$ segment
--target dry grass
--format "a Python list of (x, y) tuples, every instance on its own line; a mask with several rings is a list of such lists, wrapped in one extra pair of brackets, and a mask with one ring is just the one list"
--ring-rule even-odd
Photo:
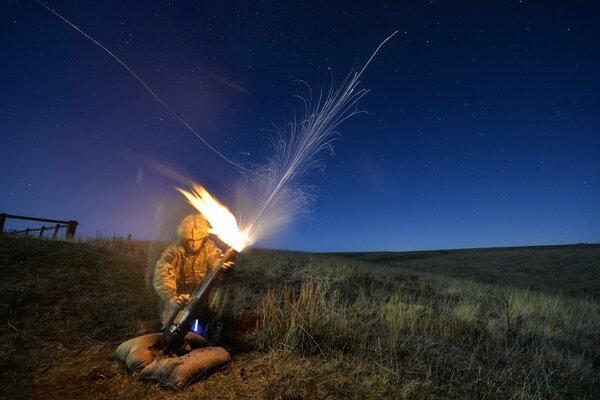
[[(155, 301), (144, 283), (148, 263), (165, 245), (118, 240), (101, 240), (79, 243), (4, 237), (0, 239), (1, 296), (0, 355), (0, 397), (7, 398), (264, 398), (268, 399), (357, 398), (498, 398), (502, 399), (600, 398), (600, 303), (592, 297), (595, 283), (587, 283), (580, 294), (572, 282), (593, 280), (600, 269), (600, 250), (598, 246), (534, 249), (433, 253), (371, 255), (352, 255), (354, 259), (324, 255), (254, 250), (242, 255), (231, 286), (234, 293), (233, 310), (235, 328), (230, 339), (234, 360), (228, 367), (178, 393), (136, 380), (112, 360), (113, 351), (122, 340), (158, 329)], [(547, 263), (551, 279), (541, 280), (537, 272), (527, 277), (522, 271), (524, 262), (534, 256), (536, 272)], [(553, 286), (553, 282), (567, 282), (568, 289)], [(448, 271), (430, 265), (450, 263)], [(588, 276), (571, 277), (571, 270)], [(559, 269), (557, 259), (565, 262)], [(420, 262), (426, 272), (418, 271)]]

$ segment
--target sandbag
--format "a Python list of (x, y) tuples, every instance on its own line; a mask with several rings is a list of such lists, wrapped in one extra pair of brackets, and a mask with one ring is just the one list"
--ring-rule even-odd
[(194, 350), (180, 357), (158, 357), (149, 365), (141, 371), (140, 378), (146, 380), (158, 381), (162, 384), (178, 390), (182, 389), (192, 382), (196, 379), (206, 375), (230, 362), (231, 358), (229, 353), (223, 347), (202, 347)]
[(127, 368), (131, 372), (139, 372), (153, 361), (156, 356), (156, 352), (163, 347), (163, 337), (162, 333), (151, 333), (153, 334), (148, 334), (128, 340), (120, 345), (115, 352), (115, 356), (117, 360), (124, 362)]
[(220, 347), (209, 347), (206, 338), (189, 331), (185, 336), (184, 343), (176, 356), (166, 356), (162, 355), (163, 341), (163, 333), (153, 333), (131, 339), (121, 344), (115, 352), (116, 359), (124, 363), (129, 371), (135, 373), (139, 372), (142, 379), (155, 381), (175, 389), (182, 389), (195, 379), (206, 375), (230, 362), (231, 358), (228, 352)]

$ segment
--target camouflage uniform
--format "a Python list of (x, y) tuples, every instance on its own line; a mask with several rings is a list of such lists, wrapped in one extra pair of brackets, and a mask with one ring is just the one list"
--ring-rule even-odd
[[(182, 294), (191, 294), (198, 283), (202, 281), (215, 263), (222, 257), (223, 253), (212, 240), (208, 239), (208, 225), (202, 226), (205, 221), (201, 216), (190, 216), (183, 221), (179, 229), (180, 240), (176, 243), (170, 245), (162, 254), (156, 265), (154, 273), (153, 286), (161, 301), (160, 308), (162, 324), (167, 321), (173, 310), (170, 300), (173, 296), (178, 296)], [(218, 318), (223, 311), (225, 296), (220, 284), (210, 293), (208, 302), (205, 306), (203, 312), (207, 318)], [(197, 252), (190, 252), (184, 242), (193, 238), (201, 241)], [(230, 272), (223, 271), (220, 281)], [(190, 226), (194, 228), (192, 233)]]

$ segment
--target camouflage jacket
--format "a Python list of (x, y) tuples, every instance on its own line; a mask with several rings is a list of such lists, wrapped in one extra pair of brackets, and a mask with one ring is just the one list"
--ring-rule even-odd
[(199, 252), (195, 254), (186, 254), (184, 247), (177, 243), (170, 245), (162, 254), (156, 265), (154, 274), (153, 285), (156, 292), (163, 302), (167, 302), (173, 295), (188, 294), (192, 292), (195, 287), (206, 275), (223, 254), (213, 241), (206, 238)]

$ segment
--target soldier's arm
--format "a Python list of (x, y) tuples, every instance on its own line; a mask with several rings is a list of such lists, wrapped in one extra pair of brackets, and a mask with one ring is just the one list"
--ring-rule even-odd
[(156, 265), (154, 276), (153, 285), (156, 292), (163, 301), (167, 302), (177, 295), (177, 289), (178, 267), (177, 269), (179, 255), (174, 251), (168, 248), (162, 255)]

